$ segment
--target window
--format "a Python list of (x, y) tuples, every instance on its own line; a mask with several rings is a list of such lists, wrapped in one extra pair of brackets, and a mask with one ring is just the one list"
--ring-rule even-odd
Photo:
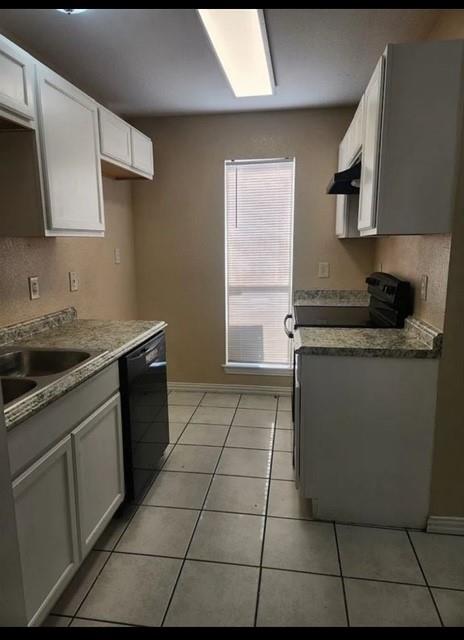
[(226, 292), (226, 372), (242, 372), (283, 374), (289, 369), (291, 356), (291, 343), (283, 329), (283, 321), (291, 306), (293, 235), (294, 159), (270, 159), (230, 161), (225, 162)]

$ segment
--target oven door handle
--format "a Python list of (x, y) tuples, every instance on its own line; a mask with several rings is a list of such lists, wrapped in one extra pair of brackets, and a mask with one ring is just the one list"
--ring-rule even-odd
[(284, 330), (287, 336), (291, 339), (293, 339), (294, 335), (292, 331), (290, 331), (287, 327), (287, 320), (291, 319), (293, 317), (291, 313), (290, 313), (286, 315), (284, 319)]

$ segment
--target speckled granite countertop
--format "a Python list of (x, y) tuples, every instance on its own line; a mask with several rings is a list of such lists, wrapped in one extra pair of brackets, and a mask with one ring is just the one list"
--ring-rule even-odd
[(77, 319), (75, 309), (67, 309), (35, 320), (8, 327), (0, 328), (0, 345), (13, 345), (46, 348), (66, 348), (83, 349), (99, 353), (67, 373), (38, 390), (11, 403), (5, 409), (5, 420), (7, 430), (11, 429), (104, 368), (135, 347), (167, 326), (164, 321), (126, 321), (104, 320), (85, 320)]
[(437, 330), (423, 322), (414, 318), (407, 318), (404, 329), (373, 329), (304, 327), (297, 329), (294, 333), (294, 345), (295, 351), (301, 354), (370, 357), (419, 358), (438, 358), (441, 352), (442, 334)]

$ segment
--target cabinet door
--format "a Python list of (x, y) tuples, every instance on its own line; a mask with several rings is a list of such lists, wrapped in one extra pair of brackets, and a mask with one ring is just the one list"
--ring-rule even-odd
[(154, 174), (153, 151), (153, 145), (151, 139), (132, 127), (131, 129), (132, 149), (132, 166), (137, 169), (151, 176)]
[[(336, 195), (336, 236), (341, 238), (345, 237), (347, 229), (346, 228), (346, 195)], [(347, 168), (346, 148), (347, 144), (346, 134), (339, 147), (338, 170), (339, 172)]]
[(363, 231), (375, 230), (376, 225), (376, 205), (378, 169), (380, 150), (380, 136), (383, 101), (384, 67), (384, 59), (382, 55), (371, 78), (364, 95), (364, 137), (362, 153), (362, 163), (358, 223), (358, 230)]
[(104, 235), (104, 222), (98, 129), (97, 106), (95, 102), (61, 77), (42, 66), (38, 71), (38, 104), (43, 174), (47, 203), (48, 235)]
[(13, 488), (22, 570), (26, 611), (29, 624), (37, 624), (42, 620), (70, 579), (78, 564), (78, 552), (71, 438), (67, 437), (23, 473), (13, 484)]
[(100, 141), (100, 149), (102, 154), (117, 161), (125, 164), (131, 167), (131, 126), (107, 110), (99, 107)]
[(124, 485), (122, 439), (120, 401), (118, 393), (98, 409), (77, 428), (72, 433), (75, 461), (79, 538), (81, 553), (83, 557), (88, 553), (124, 498)]
[(28, 57), (26, 53), (11, 43), (4, 37), (0, 36), (0, 107), (13, 114), (24, 118), (28, 120), (34, 120), (34, 107), (32, 87), (32, 81), (33, 67), (32, 60)]

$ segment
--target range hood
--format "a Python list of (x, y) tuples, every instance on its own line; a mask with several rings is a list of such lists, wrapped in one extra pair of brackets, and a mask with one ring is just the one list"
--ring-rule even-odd
[(327, 194), (345, 194), (359, 194), (359, 182), (361, 174), (361, 161), (358, 161), (351, 167), (343, 171), (335, 173), (327, 188)]

